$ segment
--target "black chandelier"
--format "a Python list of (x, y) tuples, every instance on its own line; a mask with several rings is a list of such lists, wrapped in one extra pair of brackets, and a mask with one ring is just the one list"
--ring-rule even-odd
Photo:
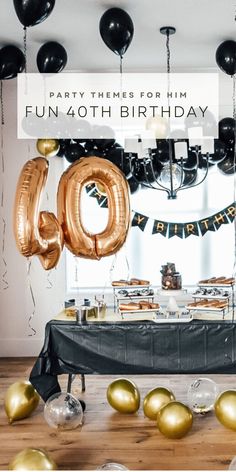
[[(192, 188), (201, 184), (206, 179), (211, 162), (217, 163), (223, 160), (226, 155), (226, 150), (225, 145), (218, 140), (211, 138), (202, 140), (200, 139), (179, 139), (179, 131), (177, 140), (175, 137), (175, 132), (171, 132), (169, 139), (160, 139), (154, 140), (153, 146), (148, 140), (136, 139), (136, 144), (130, 144), (127, 139), (125, 147), (126, 155), (129, 160), (130, 173), (135, 182), (143, 187), (154, 189), (166, 192), (169, 199), (176, 199), (177, 193), (181, 190)], [(169, 26), (165, 26), (160, 29), (160, 33), (166, 36), (167, 66), (168, 90), (169, 93), (170, 75), (171, 70), (170, 63), (170, 36), (175, 34), (176, 28)], [(161, 117), (155, 117), (154, 120), (157, 124)], [(200, 177), (197, 169), (202, 169), (202, 174)], [(214, 122), (214, 117), (210, 113), (210, 117)], [(148, 142), (147, 147), (144, 142)]]

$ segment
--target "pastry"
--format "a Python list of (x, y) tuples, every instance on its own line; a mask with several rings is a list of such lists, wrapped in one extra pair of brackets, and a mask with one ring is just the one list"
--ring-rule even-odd
[(140, 308), (138, 303), (129, 302), (131, 303), (120, 304), (119, 307), (120, 311), (130, 311), (139, 310)]
[(150, 308), (153, 309), (159, 309), (160, 307), (161, 306), (157, 303), (150, 303)]
[(117, 287), (122, 286), (120, 287), (129, 285), (129, 282), (126, 280), (120, 280), (118, 281), (114, 281), (112, 282), (112, 286), (116, 287), (117, 285)]
[(67, 308), (64, 310), (67, 317), (75, 317), (77, 312), (77, 308), (73, 307), (68, 307), (70, 308)]
[(139, 285), (150, 285), (150, 281), (144, 280), (139, 280)]
[(235, 278), (229, 278), (225, 279), (223, 283), (226, 284), (235, 284)]

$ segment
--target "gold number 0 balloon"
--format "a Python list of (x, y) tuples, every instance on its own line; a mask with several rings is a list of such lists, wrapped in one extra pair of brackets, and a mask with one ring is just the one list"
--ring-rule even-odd
[[(83, 158), (71, 165), (63, 174), (60, 181), (58, 191), (58, 218), (64, 233), (65, 243), (67, 247), (74, 255), (92, 259), (96, 259), (116, 253), (122, 246), (126, 239), (130, 223), (130, 204), (128, 183), (120, 170), (108, 160), (95, 157)], [(84, 227), (81, 218), (81, 197), (83, 188), (90, 182), (94, 182), (103, 186), (107, 195), (109, 213), (107, 226), (100, 234), (93, 234), (87, 231)]]
[(63, 246), (63, 232), (57, 219), (53, 213), (43, 211), (39, 213), (40, 200), (46, 181), (48, 173), (48, 161), (44, 158), (38, 157), (28, 161), (24, 166), (19, 177), (15, 198), (14, 213), (14, 233), (17, 246), (20, 253), (26, 257), (34, 255), (38, 255), (44, 269), (48, 270), (55, 267), (60, 257)]

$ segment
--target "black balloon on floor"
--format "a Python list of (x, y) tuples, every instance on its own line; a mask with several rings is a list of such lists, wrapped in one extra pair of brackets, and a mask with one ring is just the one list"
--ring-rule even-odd
[(125, 53), (129, 46), (133, 38), (134, 28), (132, 20), (128, 13), (121, 9), (122, 8), (111, 8), (104, 13), (101, 18), (99, 27), (101, 36), (105, 44), (115, 53), (122, 57)]
[(25, 58), (23, 52), (17, 47), (13, 45), (9, 45), (4, 47), (0, 49), (0, 80), (12, 79), (12, 78), (16, 77), (18, 73), (20, 73), (24, 70), (25, 66)]
[(66, 65), (67, 61), (67, 53), (64, 47), (59, 43), (55, 41), (49, 41), (41, 46), (38, 52), (37, 57), (37, 66), (40, 73), (58, 73), (63, 70)]
[(15, 10), (19, 20), (25, 27), (37, 25), (46, 19), (49, 15), (53, 9), (55, 4), (55, 0), (14, 0), (14, 4)]

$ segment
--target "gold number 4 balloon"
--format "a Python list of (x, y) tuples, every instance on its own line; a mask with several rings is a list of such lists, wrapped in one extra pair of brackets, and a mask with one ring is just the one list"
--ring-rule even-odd
[[(92, 259), (96, 259), (116, 253), (122, 246), (126, 239), (130, 224), (130, 207), (129, 190), (127, 182), (121, 171), (113, 164), (107, 160), (95, 157), (83, 158), (71, 165), (63, 174), (60, 181), (58, 191), (58, 218), (52, 213), (39, 210), (42, 193), (46, 182), (48, 171), (48, 161), (44, 158), (38, 157), (27, 162), (22, 169), (18, 182), (15, 199), (14, 212), (14, 232), (17, 246), (21, 254), (27, 257), (34, 255), (38, 255), (45, 270), (55, 267), (59, 260), (64, 240), (67, 247), (74, 255)], [(105, 230), (98, 234), (91, 234), (84, 228), (81, 218), (81, 197), (83, 188), (90, 182), (94, 182), (103, 186), (108, 198), (109, 217)]]
[(28, 161), (24, 166), (20, 174), (15, 195), (14, 216), (14, 231), (16, 243), (19, 251), (23, 256), (28, 257), (34, 255), (38, 255), (44, 269), (48, 270), (55, 267), (60, 257), (63, 246), (63, 233), (60, 225), (57, 219), (53, 213), (43, 211), (39, 213), (39, 210), (42, 193), (46, 183), (48, 172), (48, 161), (44, 158), (38, 157)]

